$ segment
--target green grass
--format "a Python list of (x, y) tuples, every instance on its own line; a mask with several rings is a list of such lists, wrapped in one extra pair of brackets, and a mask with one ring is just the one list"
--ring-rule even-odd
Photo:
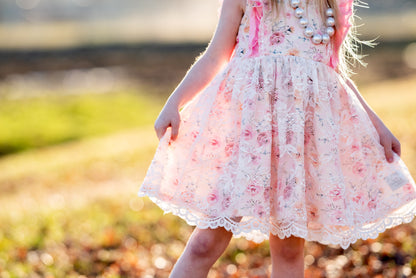
[(58, 95), (51, 95), (25, 99), (0, 99), (0, 155), (46, 146), (94, 135), (104, 134), (125, 129), (149, 125), (153, 123), (161, 107), (161, 100), (153, 100), (134, 91), (124, 91), (104, 94)]

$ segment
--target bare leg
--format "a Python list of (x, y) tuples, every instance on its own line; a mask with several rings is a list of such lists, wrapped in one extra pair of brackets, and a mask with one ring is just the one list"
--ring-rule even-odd
[(176, 263), (170, 275), (170, 278), (180, 278), (178, 277), (194, 278), (207, 277), (209, 271), (212, 266), (225, 250), (229, 243), (232, 237), (232, 233), (221, 227), (216, 229), (202, 229), (196, 228), (192, 234), (187, 244), (183, 253)]
[(271, 277), (274, 278), (286, 277), (297, 278), (304, 278), (304, 245), (305, 239), (293, 236), (283, 239), (281, 239), (277, 236), (270, 234), (269, 240), (270, 244), (270, 250), (272, 262), (272, 272)]

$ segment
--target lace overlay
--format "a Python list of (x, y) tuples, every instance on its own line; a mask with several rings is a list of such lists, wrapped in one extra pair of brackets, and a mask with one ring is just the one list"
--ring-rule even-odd
[[(289, 16), (280, 21), (272, 18), (267, 2), (249, 1), (240, 28), (235, 52), (227, 66), (216, 76), (212, 82), (182, 109), (179, 136), (175, 141), (170, 141), (170, 127), (161, 139), (138, 194), (148, 196), (166, 212), (170, 212), (201, 228), (224, 227), (238, 237), (242, 236), (257, 242), (263, 241), (272, 233), (282, 238), (293, 235), (325, 244), (340, 244), (344, 249), (358, 239), (374, 238), (386, 229), (412, 220), (416, 212), (416, 185), (403, 161), (395, 154), (393, 163), (387, 163), (377, 132), (363, 107), (354, 93), (329, 65), (332, 52), (330, 44), (315, 46), (298, 33), (297, 19)], [(315, 22), (320, 19), (316, 13)]]

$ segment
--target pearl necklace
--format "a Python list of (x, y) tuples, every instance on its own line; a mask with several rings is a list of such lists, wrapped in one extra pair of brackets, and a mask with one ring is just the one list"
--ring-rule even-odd
[(330, 41), (330, 37), (332, 37), (335, 33), (335, 28), (334, 30), (335, 24), (334, 13), (333, 9), (329, 8), (326, 11), (326, 17), (327, 15), (326, 24), (327, 27), (324, 34), (315, 33), (312, 27), (308, 26), (309, 22), (304, 16), (304, 10), (299, 7), (300, 3), (300, 0), (291, 0), (291, 6), (294, 10), (294, 14), (299, 20), (300, 25), (305, 29), (304, 34), (307, 38), (311, 38), (312, 42), (317, 45), (318, 44), (326, 44)]

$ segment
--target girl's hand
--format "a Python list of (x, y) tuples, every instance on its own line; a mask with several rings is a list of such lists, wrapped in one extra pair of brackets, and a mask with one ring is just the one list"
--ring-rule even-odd
[(397, 153), (400, 157), (401, 153), (401, 145), (399, 141), (391, 132), (379, 118), (374, 116), (372, 119), (374, 125), (379, 135), (380, 139), (380, 143), (384, 148), (385, 153), (387, 161), (391, 163), (392, 161), (393, 163), (393, 151)]
[(379, 135), (380, 143), (384, 148), (386, 160), (391, 163), (394, 159), (393, 155), (393, 151), (397, 153), (400, 157), (401, 153), (401, 146), (399, 141), (390, 131), (376, 114), (369, 106), (363, 98), (356, 87), (354, 83), (351, 79), (347, 78), (345, 80), (347, 84), (355, 94), (359, 100), (365, 110), (369, 116)]
[(170, 125), (171, 128), (171, 140), (175, 140), (177, 138), (179, 129), (180, 121), (180, 117), (179, 110), (178, 106), (168, 101), (163, 108), (155, 122), (154, 127), (155, 130), (158, 138), (160, 140), (163, 135), (165, 134), (166, 130)]

